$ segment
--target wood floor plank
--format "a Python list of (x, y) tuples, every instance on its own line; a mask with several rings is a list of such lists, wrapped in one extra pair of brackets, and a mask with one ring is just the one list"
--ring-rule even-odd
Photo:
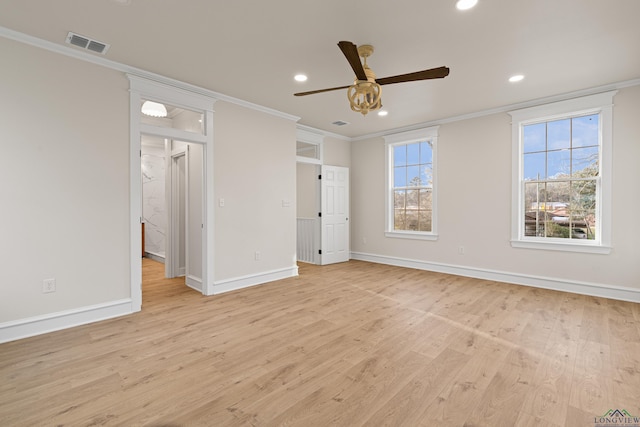
[(390, 400), (376, 411), (372, 411), (372, 415), (364, 421), (362, 425), (372, 425), (389, 426), (398, 425), (417, 426), (424, 420), (423, 413), (425, 409), (437, 396), (446, 385), (451, 381), (456, 374), (469, 360), (470, 356), (446, 348), (434, 359), (414, 375), (410, 382), (393, 396)]
[(511, 349), (507, 355), (502, 368), (496, 372), (485, 392), (482, 399), (465, 423), (469, 425), (515, 425), (528, 393), (532, 392), (532, 386), (540, 359), (540, 357), (528, 351), (521, 349)]
[(579, 342), (578, 350), (571, 388), (570, 401), (571, 406), (583, 412), (598, 415), (617, 405), (614, 399), (613, 390), (610, 349), (608, 345), (582, 339)]
[(164, 279), (164, 265), (144, 258), (143, 308), (140, 313), (0, 345), (0, 425), (13, 427), (57, 425), (74, 426), (330, 426), (585, 426), (612, 407), (640, 415), (640, 310), (637, 304), (358, 261), (326, 266), (300, 264), (300, 276), (206, 298), (184, 284), (184, 279)]

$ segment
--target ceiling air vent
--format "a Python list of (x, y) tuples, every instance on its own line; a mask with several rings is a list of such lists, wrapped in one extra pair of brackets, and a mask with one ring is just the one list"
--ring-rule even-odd
[(342, 126), (350, 124), (348, 123), (350, 122), (340, 121), (342, 120), (338, 120), (331, 123), (336, 126)]
[(103, 54), (109, 49), (110, 45), (103, 43), (75, 33), (69, 32), (66, 39), (66, 43), (88, 50), (98, 53)]

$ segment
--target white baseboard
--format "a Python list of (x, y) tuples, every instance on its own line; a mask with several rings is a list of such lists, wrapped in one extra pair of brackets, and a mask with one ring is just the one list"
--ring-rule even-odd
[(185, 281), (186, 285), (195, 290), (202, 292), (202, 279), (191, 275), (187, 275)]
[(13, 321), (0, 323), (0, 343), (7, 342), (42, 334), (90, 323), (130, 314), (134, 312), (131, 299), (125, 299), (59, 312)]
[(165, 257), (161, 255), (151, 252), (145, 252), (145, 257), (154, 260), (158, 262), (165, 263)]
[(356, 252), (351, 252), (351, 259), (430, 271), (501, 282), (580, 294), (613, 299), (640, 303), (640, 289), (576, 281), (506, 272), (438, 263)]
[(298, 276), (298, 265), (290, 267), (241, 277), (218, 281), (209, 287), (208, 291), (208, 295), (218, 294), (257, 285), (292, 277)]

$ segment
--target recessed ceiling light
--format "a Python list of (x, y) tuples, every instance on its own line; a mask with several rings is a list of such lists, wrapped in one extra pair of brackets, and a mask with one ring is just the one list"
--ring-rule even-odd
[(524, 75), (518, 74), (519, 75), (514, 75), (509, 78), (509, 82), (513, 83), (521, 81), (524, 79)]
[(303, 82), (307, 80), (307, 76), (303, 74), (298, 74), (294, 76), (294, 79), (299, 82)]
[(378, 116), (384, 116), (388, 115), (388, 111), (384, 110), (382, 110), (378, 112)]
[(467, 10), (472, 8), (477, 4), (478, 0), (458, 0), (456, 3), (456, 8), (459, 10)]

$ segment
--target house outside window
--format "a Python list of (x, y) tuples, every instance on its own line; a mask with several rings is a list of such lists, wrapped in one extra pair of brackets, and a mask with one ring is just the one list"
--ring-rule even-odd
[(529, 248), (601, 253), (608, 253), (610, 249), (610, 199), (612, 99), (615, 91), (510, 112), (512, 117), (513, 145), (513, 171), (512, 246)]
[(389, 135), (384, 137), (387, 151), (387, 159), (386, 236), (415, 239), (433, 240), (437, 239), (436, 228), (436, 175), (435, 171), (436, 155), (437, 127), (429, 128)]

